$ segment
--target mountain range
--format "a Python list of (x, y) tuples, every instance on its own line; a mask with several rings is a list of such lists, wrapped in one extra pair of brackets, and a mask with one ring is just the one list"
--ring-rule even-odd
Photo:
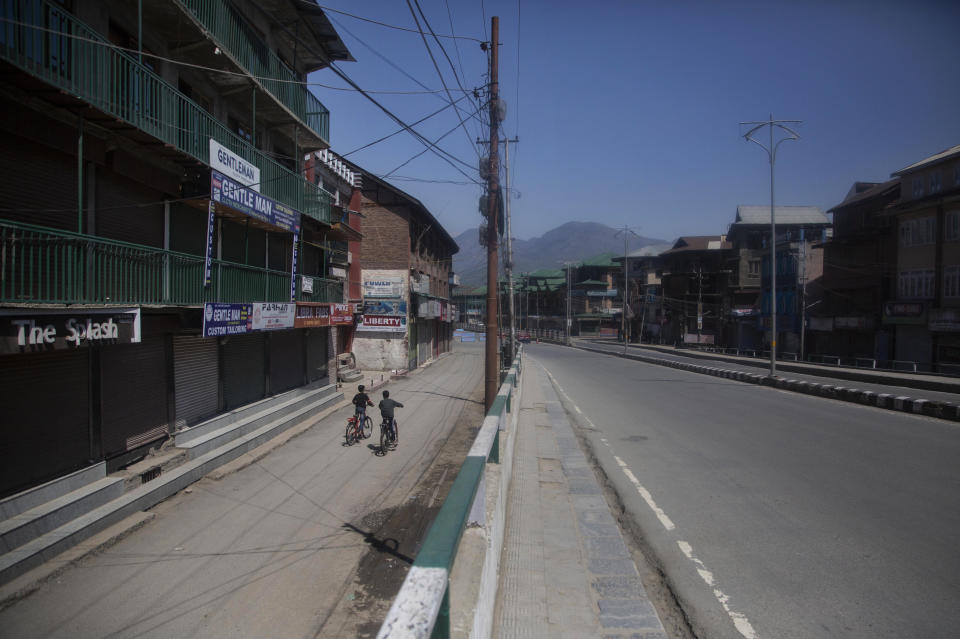
[[(616, 235), (618, 229), (594, 222), (568, 222), (545, 233), (541, 236), (527, 240), (513, 239), (514, 273), (531, 272), (541, 269), (561, 269), (563, 261), (575, 261), (590, 258), (609, 251), (622, 256), (624, 249), (623, 235)], [(479, 245), (479, 228), (471, 228), (454, 238), (460, 249), (453, 257), (454, 272), (460, 275), (461, 285), (467, 288), (486, 285), (486, 248)], [(632, 252), (647, 245), (668, 243), (664, 240), (631, 235), (628, 244), (628, 251)], [(498, 250), (502, 257), (506, 242), (502, 237)]]

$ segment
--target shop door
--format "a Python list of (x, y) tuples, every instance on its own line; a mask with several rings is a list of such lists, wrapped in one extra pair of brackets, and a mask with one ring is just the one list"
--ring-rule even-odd
[(3, 462), (0, 466), (0, 497), (4, 497), (91, 464), (89, 433), (89, 349), (74, 350), (0, 357), (0, 403), (4, 427), (0, 429), (0, 448), (3, 452)]
[(408, 369), (411, 370), (415, 369), (418, 365), (417, 357), (418, 353), (418, 340), (417, 336), (419, 323), (415, 321), (408, 321)]
[(264, 336), (261, 332), (255, 334), (231, 336), (222, 347), (223, 365), (221, 371), (223, 384), (224, 410), (229, 410), (264, 398), (265, 382), (265, 369)]
[(219, 408), (218, 348), (216, 339), (205, 339), (198, 336), (184, 336), (173, 338), (174, 359), (176, 428), (179, 429), (196, 423), (216, 414)]
[(302, 386), (304, 382), (304, 342), (302, 329), (269, 332), (270, 394), (278, 394)]
[(328, 342), (330, 329), (324, 328), (314, 328), (308, 330), (306, 338), (308, 382), (314, 382), (322, 379), (325, 380), (329, 379)]
[(115, 457), (166, 436), (168, 429), (167, 388), (167, 363), (163, 337), (145, 339), (142, 343), (110, 345), (101, 348), (101, 433), (104, 456), (108, 459)]

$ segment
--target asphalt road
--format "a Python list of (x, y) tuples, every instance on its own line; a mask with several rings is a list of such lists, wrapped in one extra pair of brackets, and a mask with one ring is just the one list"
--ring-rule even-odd
[(343, 408), (247, 468), (219, 480), (205, 479), (154, 508), (156, 519), (98, 556), (89, 557), (31, 595), (0, 612), (0, 637), (98, 637), (336, 637), (374, 634), (389, 606), (482, 421), (483, 359), (482, 344), (456, 344), (454, 353), (404, 379), (391, 382), (387, 387), (404, 408), (398, 409), (399, 447), (382, 457), (373, 450), (379, 439), (378, 413), (373, 408), (374, 436), (350, 447), (344, 446), (344, 424), (353, 407)]
[[(835, 375), (839, 370), (829, 366), (809, 366), (810, 372), (787, 371), (783, 366), (790, 366), (793, 362), (778, 360), (777, 374), (781, 377), (811, 382), (833, 384), (839, 386), (920, 399), (955, 403), (960, 402), (960, 381), (952, 377), (920, 376), (936, 380), (944, 385), (955, 387), (954, 391), (912, 387), (900, 383), (910, 374), (900, 374), (895, 372), (869, 371), (864, 372), (874, 373), (884, 381), (851, 380)], [(732, 359), (719, 356), (711, 358), (710, 354), (679, 350), (675, 352), (630, 345), (629, 353), (666, 360), (677, 361), (765, 375), (769, 374), (769, 360), (752, 360), (748, 363), (742, 363)], [(585, 346), (613, 353), (623, 353), (623, 345), (591, 340), (581, 340)], [(844, 372), (851, 369), (839, 369)]]
[(627, 523), (640, 531), (638, 537), (665, 573), (698, 636), (724, 639), (838, 637), (850, 638), (957, 637), (960, 620), (960, 424), (777, 390), (553, 345), (533, 344), (526, 347), (527, 365), (542, 365), (551, 375), (624, 506)]

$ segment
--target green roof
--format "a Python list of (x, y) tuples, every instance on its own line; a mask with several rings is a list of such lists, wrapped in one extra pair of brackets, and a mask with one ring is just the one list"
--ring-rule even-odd
[(586, 259), (582, 262), (582, 266), (605, 267), (610, 267), (619, 266), (611, 260), (618, 255), (612, 252), (606, 252), (590, 258)]
[(583, 285), (592, 286), (607, 286), (607, 282), (603, 281), (587, 279), (582, 281), (575, 284), (575, 286), (585, 286)]
[(565, 279), (565, 272), (557, 269), (540, 269), (529, 274), (529, 277), (537, 279), (558, 278)]

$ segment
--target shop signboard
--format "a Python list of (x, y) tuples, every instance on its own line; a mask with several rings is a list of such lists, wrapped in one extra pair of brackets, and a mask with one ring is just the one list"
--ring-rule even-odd
[(296, 315), (294, 323), (294, 328), (304, 328), (327, 327), (331, 326), (331, 314), (330, 304), (316, 303), (298, 303), (296, 306)]
[(939, 332), (953, 332), (960, 331), (960, 309), (930, 309), (929, 330)]
[(407, 329), (407, 316), (391, 316), (371, 315), (363, 314), (362, 321), (357, 327), (357, 331), (371, 331), (386, 332), (405, 333)]
[(429, 295), (430, 293), (430, 276), (425, 274), (420, 274), (419, 277), (415, 277), (411, 276), (410, 283), (411, 291), (418, 294)]
[(351, 325), (354, 323), (353, 314), (353, 305), (345, 303), (337, 303), (331, 305), (331, 312), (330, 319), (331, 325)]
[(253, 304), (247, 303), (205, 303), (204, 309), (202, 336), (206, 338), (245, 334), (253, 331)]
[(285, 329), (294, 328), (295, 321), (296, 305), (293, 303), (253, 303), (253, 331), (259, 331), (280, 330)]
[(215, 170), (211, 170), (211, 200), (241, 212), (251, 217), (291, 233), (298, 234), (300, 229), (300, 213), (280, 202), (264, 196)]
[(117, 309), (64, 311), (45, 309), (8, 309), (0, 312), (0, 354), (9, 354), (74, 349), (89, 346), (94, 343), (103, 344), (140, 343), (140, 309)]
[(618, 292), (616, 288), (611, 289), (601, 290), (595, 290), (587, 291), (586, 294), (589, 297), (610, 297), (612, 298), (617, 297)]
[(210, 166), (220, 173), (245, 186), (258, 192), (260, 191), (260, 169), (242, 158), (211, 138), (209, 142), (209, 150)]
[(403, 296), (403, 281), (401, 276), (376, 276), (376, 277), (363, 277), (363, 294), (364, 298), (399, 298)]
[(439, 301), (435, 300), (424, 300), (419, 302), (417, 316), (421, 318), (428, 319), (436, 318), (440, 315)]
[(883, 322), (891, 324), (905, 324), (922, 325), (927, 323), (926, 312), (926, 308), (923, 302), (887, 302), (884, 306), (884, 313)]
[(407, 302), (400, 300), (385, 300), (369, 301), (364, 304), (363, 315), (393, 316), (407, 316)]

